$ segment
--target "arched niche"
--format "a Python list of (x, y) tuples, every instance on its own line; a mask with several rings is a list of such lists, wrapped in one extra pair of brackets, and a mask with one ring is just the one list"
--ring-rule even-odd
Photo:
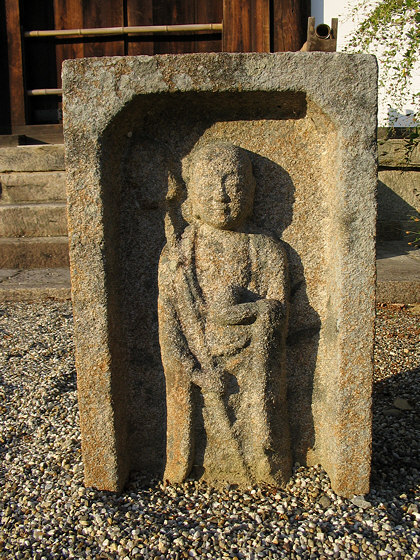
[(321, 454), (315, 440), (318, 431), (322, 442), (322, 427), (317, 425), (316, 410), (325, 406), (320, 386), (334, 354), (334, 337), (325, 325), (333, 323), (334, 303), (328, 295), (334, 254), (328, 239), (334, 227), (334, 214), (331, 201), (335, 186), (337, 135), (335, 126), (319, 107), (304, 92), (284, 91), (276, 94), (260, 92), (236, 93), (187, 93), (150, 95), (147, 100), (135, 98), (112, 119), (101, 138), (101, 182), (105, 204), (109, 256), (108, 267), (114, 268), (107, 276), (113, 279), (109, 291), (116, 298), (112, 306), (116, 315), (113, 333), (124, 356), (123, 376), (125, 389), (126, 444), (131, 468), (149, 477), (162, 474), (165, 462), (165, 382), (160, 355), (157, 315), (158, 284), (157, 279), (159, 257), (165, 242), (164, 222), (169, 173), (182, 184), (181, 162), (197, 143), (210, 139), (224, 139), (250, 151), (257, 183), (254, 218), (257, 224), (287, 242), (292, 286), (292, 311), (288, 340), (288, 373), (289, 411), (294, 459), (304, 464), (321, 462)]

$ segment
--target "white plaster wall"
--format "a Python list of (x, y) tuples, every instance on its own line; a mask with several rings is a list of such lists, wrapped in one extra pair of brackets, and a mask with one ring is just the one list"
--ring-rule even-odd
[[(316, 25), (322, 23), (331, 24), (331, 18), (335, 17), (339, 18), (337, 50), (341, 52), (354, 32), (356, 23), (347, 18), (352, 6), (356, 5), (356, 0), (311, 0), (311, 15), (316, 18)], [(379, 126), (386, 126), (390, 124), (388, 115), (389, 111), (388, 105), (392, 105), (392, 100), (386, 99), (380, 90), (379, 97)], [(412, 92), (420, 91), (420, 63), (417, 63), (416, 71), (412, 85)], [(395, 122), (395, 126), (413, 126), (413, 119), (402, 116)], [(413, 110), (413, 106), (408, 105), (404, 107), (403, 115)]]

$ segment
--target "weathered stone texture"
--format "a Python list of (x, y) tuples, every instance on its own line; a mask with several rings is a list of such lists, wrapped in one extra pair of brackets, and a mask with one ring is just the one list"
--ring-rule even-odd
[(31, 302), (38, 301), (43, 301), (51, 299), (62, 300), (70, 300), (71, 296), (70, 291), (70, 276), (68, 268), (45, 269), (25, 270), (12, 270), (2, 269), (0, 277), (0, 302), (23, 301)]
[(287, 400), (292, 459), (305, 463), (322, 463), (336, 491), (344, 495), (364, 494), (369, 488), (371, 427), (371, 389), (375, 269), (374, 248), (376, 167), (376, 62), (372, 56), (319, 53), (281, 53), (277, 54), (220, 54), (88, 59), (65, 61), (63, 75), (70, 248), (80, 411), (86, 484), (112, 490), (121, 488), (130, 469), (150, 475), (163, 474), (166, 462), (166, 411), (165, 384), (158, 337), (157, 304), (158, 297), (157, 278), (159, 256), (165, 243), (164, 220), (169, 181), (182, 182), (182, 164), (198, 143), (223, 139), (249, 151), (256, 183), (253, 222), (285, 244), (291, 285), (289, 324), (286, 353)]
[(420, 278), (417, 277), (407, 281), (396, 280), (398, 281), (388, 280), (384, 281), (378, 280), (377, 289), (377, 303), (389, 303), (414, 304), (419, 303), (420, 295), (419, 297), (420, 289)]

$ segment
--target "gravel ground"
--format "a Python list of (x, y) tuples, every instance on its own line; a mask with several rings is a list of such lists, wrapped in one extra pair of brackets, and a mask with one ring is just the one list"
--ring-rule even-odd
[(308, 468), (296, 466), (292, 480), (284, 491), (256, 487), (240, 492), (231, 486), (217, 492), (196, 481), (165, 488), (158, 482), (145, 488), (135, 477), (121, 496), (83, 488), (72, 336), (71, 304), (51, 302), (42, 304), (12, 304), (0, 306), (0, 452), (2, 460), (0, 475), (0, 559), (99, 558), (168, 558), (235, 558), (239, 559), (276, 558), (328, 559), (419, 558), (419, 417), (414, 410), (420, 403), (419, 363), (420, 307), (384, 307), (378, 309), (377, 325), (372, 484), (371, 494), (344, 500), (332, 492), (327, 475), (320, 467)]

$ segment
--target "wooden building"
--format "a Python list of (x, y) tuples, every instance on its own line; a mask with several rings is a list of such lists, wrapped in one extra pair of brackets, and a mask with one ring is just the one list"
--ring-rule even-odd
[(64, 59), (79, 57), (200, 52), (257, 52), (298, 51), (306, 40), (307, 19), (310, 14), (310, 0), (0, 0), (0, 62), (3, 86), (0, 90), (0, 134), (25, 135), (37, 141), (55, 142), (61, 134), (61, 64)]

